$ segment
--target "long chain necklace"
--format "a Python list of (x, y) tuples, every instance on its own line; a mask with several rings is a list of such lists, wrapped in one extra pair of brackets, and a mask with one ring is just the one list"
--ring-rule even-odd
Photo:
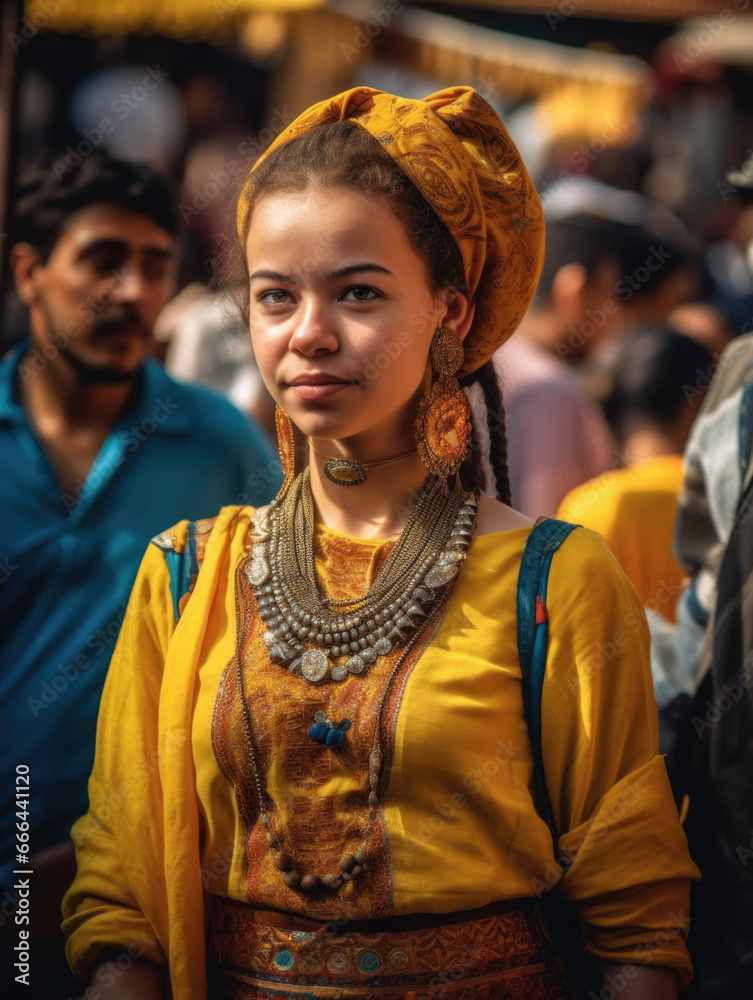
[(307, 873), (286, 849), (281, 832), (275, 830), (268, 807), (264, 783), (258, 763), (250, 708), (245, 693), (242, 651), (244, 647), (248, 618), (239, 637), (236, 667), (246, 746), (253, 774), (260, 816), (274, 865), (288, 888), (309, 897), (336, 891), (364, 877), (371, 862), (368, 848), (378, 813), (383, 754), (380, 744), (382, 719), (394, 681), (420, 634), (421, 619), (429, 620), (445, 606), (474, 533), (478, 495), (457, 489), (447, 496), (439, 479), (429, 478), (397, 542), (367, 594), (350, 601), (325, 599), (316, 585), (313, 545), (314, 511), (308, 469), (298, 477), (281, 504), (276, 501), (252, 515), (250, 559), (240, 568), (256, 591), (259, 612), (267, 628), (264, 637), (271, 659), (313, 684), (361, 673), (381, 656), (387, 656), (395, 646), (403, 647), (391, 670), (381, 699), (368, 758), (368, 827), (357, 848), (342, 858), (336, 871)]
[(328, 679), (340, 682), (351, 674), (359, 674), (405, 641), (436, 608), (459, 572), (474, 532), (478, 502), (477, 495), (457, 488), (446, 496), (441, 479), (431, 476), (423, 489), (396, 544), (367, 594), (354, 600), (342, 601), (324, 598), (317, 587), (313, 547), (315, 519), (308, 468), (295, 481), (283, 500), (258, 509), (253, 515), (246, 575), (256, 592), (260, 616), (268, 629), (263, 636), (271, 659), (314, 685)]

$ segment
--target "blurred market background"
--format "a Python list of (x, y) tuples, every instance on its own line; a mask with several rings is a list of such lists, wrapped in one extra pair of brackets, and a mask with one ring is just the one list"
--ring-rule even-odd
[[(753, 211), (747, 210), (748, 190), (736, 181), (753, 165), (753, 13), (750, 0), (562, 0), (459, 3), (356, 0), (31, 0), (4, 5), (0, 135), (2, 195), (0, 233), (5, 233), (14, 180), (24, 163), (46, 152), (64, 151), (69, 163), (100, 147), (119, 157), (150, 161), (171, 177), (183, 222), (179, 301), (184, 307), (207, 283), (224, 234), (237, 181), (280, 130), (309, 104), (359, 83), (418, 98), (453, 83), (472, 85), (500, 112), (541, 193), (548, 223), (589, 211), (620, 222), (645, 222), (663, 209), (683, 225), (686, 251), (695, 257), (694, 285), (680, 296), (698, 305), (687, 321), (714, 353), (733, 335), (753, 330)], [(13, 301), (3, 267), (4, 348), (24, 335), (24, 317)], [(179, 304), (157, 330), (163, 353), (186, 314)], [(174, 355), (171, 369), (183, 375), (180, 358)], [(217, 374), (219, 388), (236, 376)]]

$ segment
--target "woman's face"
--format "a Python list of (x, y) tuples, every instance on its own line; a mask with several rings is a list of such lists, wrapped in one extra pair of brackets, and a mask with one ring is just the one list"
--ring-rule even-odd
[(349, 441), (364, 461), (412, 447), (412, 424), (418, 399), (428, 380), (428, 357), (431, 338), (446, 314), (445, 293), (431, 290), (425, 261), (412, 249), (402, 224), (387, 203), (349, 189), (317, 186), (302, 192), (278, 193), (263, 197), (254, 209), (246, 246), (250, 288), (250, 332), (256, 359), (267, 387), (306, 437)]

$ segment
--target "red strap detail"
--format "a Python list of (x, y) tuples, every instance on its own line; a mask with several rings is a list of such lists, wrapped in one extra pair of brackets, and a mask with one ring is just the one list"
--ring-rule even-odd
[(537, 594), (536, 603), (536, 616), (535, 621), (536, 625), (540, 624), (548, 620), (548, 612), (540, 597)]

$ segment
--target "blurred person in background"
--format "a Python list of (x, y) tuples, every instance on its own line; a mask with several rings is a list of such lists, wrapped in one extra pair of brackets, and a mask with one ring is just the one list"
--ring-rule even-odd
[[(699, 300), (682, 304), (671, 310), (666, 316), (666, 325), (672, 329), (696, 340), (707, 348), (711, 352), (715, 365), (724, 349), (735, 335), (730, 319), (716, 304), (706, 300)], [(708, 377), (704, 388), (707, 388), (713, 374), (713, 367), (706, 372)]]
[(688, 994), (694, 1000), (737, 1000), (753, 992), (753, 878), (750, 861), (753, 856), (753, 616), (753, 536), (753, 333), (733, 339), (722, 355), (686, 447), (683, 485), (675, 528), (674, 552), (691, 576), (678, 604), (678, 626), (658, 650), (665, 672), (674, 671), (684, 686), (664, 715), (674, 724), (665, 745), (668, 767), (676, 798), (686, 814), (685, 826), (693, 855), (703, 871), (702, 885), (692, 891), (691, 912), (695, 915), (689, 942), (696, 977)]
[(272, 439), (275, 433), (274, 403), (261, 377), (250, 342), (237, 308), (229, 297), (222, 293), (208, 290), (198, 282), (188, 286), (162, 310), (155, 327), (155, 339), (165, 349), (164, 366), (171, 376), (182, 382), (207, 386), (222, 394), (242, 412), (264, 427)]
[[(695, 974), (688, 996), (694, 1000), (738, 1000), (753, 993), (753, 880), (751, 862), (753, 855), (753, 639), (752, 624), (753, 544), (753, 333), (735, 337), (722, 352), (691, 432), (684, 454), (684, 477), (674, 532), (673, 551), (690, 577), (677, 605), (677, 626), (655, 650), (665, 672), (680, 678), (681, 689), (663, 716), (673, 727), (665, 737), (668, 770), (692, 851), (704, 875), (691, 894), (692, 929), (689, 939)], [(739, 199), (748, 212), (753, 201), (753, 157), (739, 170), (728, 173), (724, 183), (736, 186)], [(753, 274), (753, 259), (746, 264)]]
[[(688, 690), (695, 690), (708, 669), (708, 627), (716, 600), (716, 581), (722, 556), (726, 548), (741, 496), (753, 474), (753, 335), (744, 324), (741, 335), (732, 339), (712, 365), (698, 375), (692, 391), (698, 396), (708, 389), (689, 437), (684, 455), (684, 479), (679, 501), (672, 547), (678, 562), (688, 573), (689, 581), (680, 598), (677, 608), (677, 629), (663, 654), (672, 667), (683, 671)], [(742, 214), (753, 212), (753, 161), (751, 157), (741, 170), (728, 173), (724, 183), (735, 186)], [(751, 251), (748, 262), (749, 276), (753, 281), (753, 255)]]
[[(28, 311), (29, 339), (18, 344), (0, 366), (1, 551), (7, 571), (2, 590), (3, 667), (0, 682), (4, 719), (0, 749), (4, 761), (21, 761), (29, 767), (33, 797), (29, 833), (35, 877), (31, 948), (35, 973), (29, 996), (55, 996), (69, 980), (59, 928), (61, 897), (75, 870), (69, 828), (85, 806), (87, 781), (93, 760), (95, 725), (103, 682), (138, 566), (149, 537), (179, 517), (199, 518), (213, 515), (224, 502), (261, 502), (275, 493), (279, 465), (263, 433), (218, 394), (176, 383), (149, 357), (156, 316), (175, 291), (176, 215), (169, 187), (152, 169), (96, 154), (71, 162), (60, 156), (50, 167), (31, 168), (21, 179), (12, 224), (10, 264), (18, 297)], [(15, 824), (9, 779), (2, 793), (3, 890), (11, 891), (9, 852)]]
[(683, 449), (700, 406), (713, 362), (712, 354), (701, 344), (660, 324), (629, 331), (613, 348), (610, 359), (601, 372), (610, 388), (603, 405), (614, 432), (617, 447), (616, 460), (620, 465), (575, 488), (564, 498), (556, 517), (596, 530), (605, 538), (645, 605), (654, 641), (652, 668), (658, 707), (663, 710), (687, 685), (673, 673), (666, 675), (656, 654), (656, 643), (665, 641), (664, 619), (675, 622), (674, 608), (686, 577), (671, 553), (671, 543), (683, 474)]
[[(213, 281), (212, 260), (226, 257), (228, 219), (237, 193), (238, 178), (248, 168), (249, 156), (259, 152), (254, 148), (249, 150), (241, 135), (228, 131), (193, 144), (187, 155), (179, 212), (186, 226), (179, 272), (190, 281), (161, 313), (155, 326), (155, 337), (167, 371), (179, 381), (204, 385), (221, 393), (243, 412), (262, 424), (273, 438), (275, 433), (274, 403), (261, 378), (250, 341), (241, 318), (229, 297), (217, 289)], [(247, 276), (240, 274), (233, 280), (242, 286)]]
[(503, 346), (493, 360), (502, 383), (508, 416), (509, 460), (514, 503), (529, 516), (552, 515), (568, 491), (613, 466), (613, 440), (597, 404), (578, 377), (577, 368), (602, 345), (618, 336), (628, 323), (662, 318), (666, 312), (691, 294), (693, 277), (687, 253), (643, 226), (625, 224), (580, 211), (570, 216), (556, 219), (547, 226), (545, 265), (534, 301), (521, 326), (518, 339)]

